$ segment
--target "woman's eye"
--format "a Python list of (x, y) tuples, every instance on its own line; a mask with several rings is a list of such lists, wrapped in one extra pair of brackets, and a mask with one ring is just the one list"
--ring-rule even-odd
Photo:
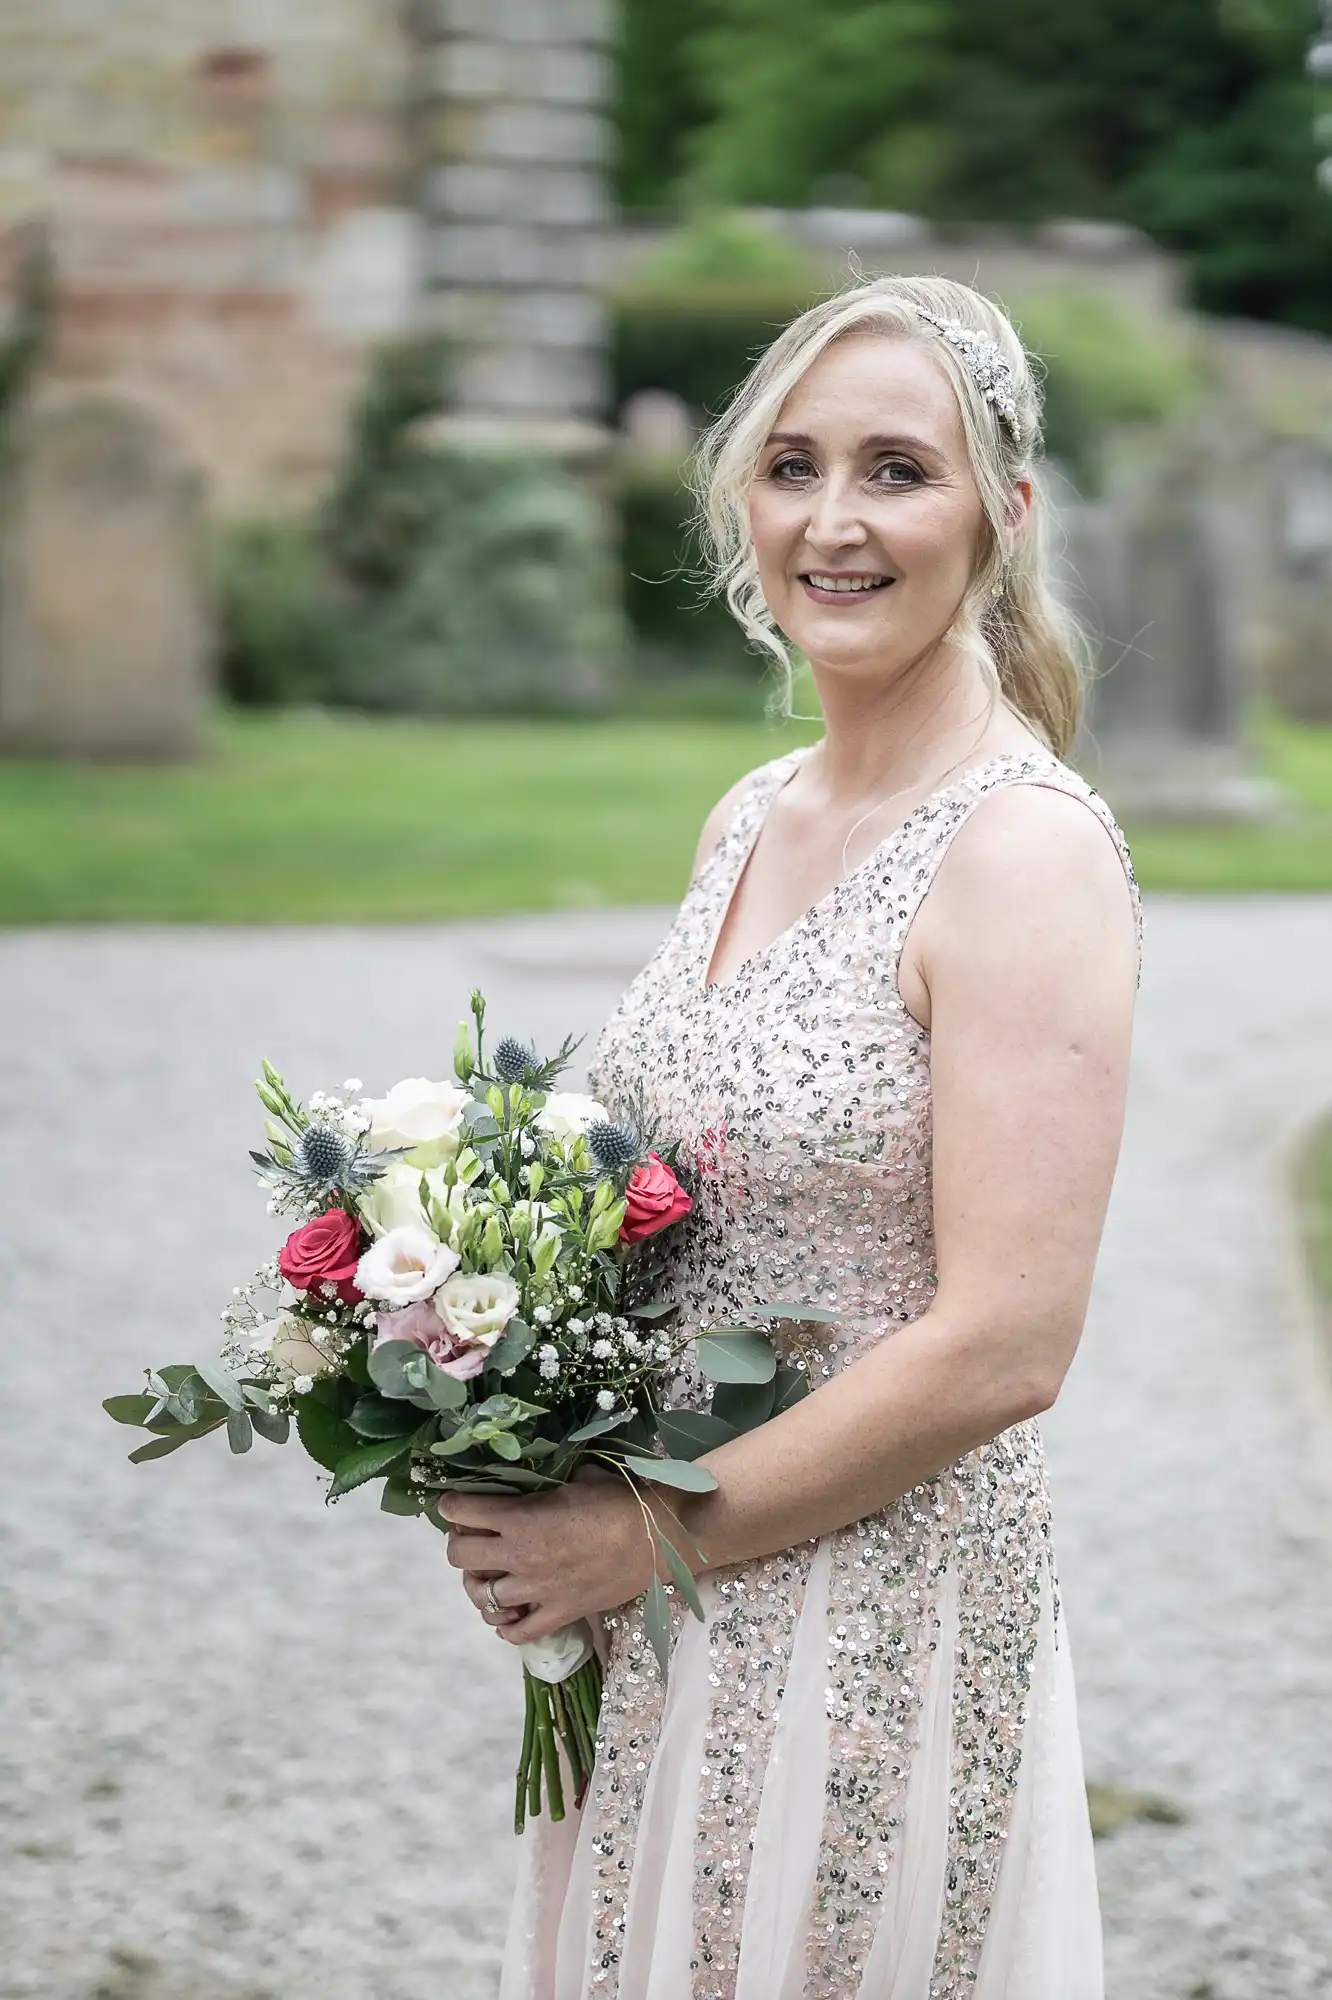
[(874, 476), (881, 483), (893, 485), (912, 485), (920, 483), (923, 477), (919, 468), (910, 461), (898, 459), (883, 462), (877, 469)]
[(811, 461), (803, 457), (789, 457), (776, 462), (770, 470), (769, 477), (782, 483), (791, 483), (814, 476), (814, 469)]

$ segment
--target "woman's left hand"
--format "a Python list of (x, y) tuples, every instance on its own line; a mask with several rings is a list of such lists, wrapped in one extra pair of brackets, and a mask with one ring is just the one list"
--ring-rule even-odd
[(464, 1571), (467, 1594), (490, 1623), (495, 1624), (485, 1579), (492, 1580), (495, 1598), (507, 1616), (495, 1629), (514, 1645), (545, 1637), (570, 1623), (627, 1602), (649, 1588), (656, 1562), (643, 1510), (631, 1490), (616, 1477), (579, 1477), (552, 1493), (532, 1498), (489, 1498), (446, 1492), (437, 1504), (440, 1515), (452, 1524), (447, 1546), (450, 1564)]

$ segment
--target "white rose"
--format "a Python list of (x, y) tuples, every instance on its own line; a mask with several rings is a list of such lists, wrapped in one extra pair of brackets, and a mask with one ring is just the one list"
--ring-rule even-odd
[(469, 1092), (455, 1085), (410, 1077), (395, 1084), (384, 1099), (365, 1099), (363, 1108), (370, 1119), (369, 1148), (372, 1152), (408, 1148), (407, 1162), (418, 1167), (431, 1167), (449, 1160), (457, 1153), (463, 1111), (471, 1099)]
[(460, 1256), (421, 1224), (407, 1224), (390, 1229), (366, 1250), (357, 1267), (356, 1284), (363, 1294), (396, 1307), (427, 1299), (458, 1266)]
[(565, 1140), (585, 1132), (590, 1124), (608, 1121), (609, 1115), (600, 1103), (590, 1096), (569, 1092), (555, 1092), (548, 1095), (542, 1108), (536, 1115), (536, 1124), (556, 1139)]
[(263, 1347), (281, 1377), (289, 1381), (302, 1376), (314, 1377), (337, 1368), (337, 1361), (323, 1352), (313, 1341), (307, 1324), (294, 1316), (282, 1314), (275, 1319), (255, 1328), (250, 1337), (253, 1345)]
[(532, 1676), (546, 1683), (558, 1683), (568, 1678), (592, 1657), (594, 1648), (591, 1630), (586, 1621), (580, 1620), (539, 1640), (524, 1643), (517, 1648), (528, 1671)]
[(436, 1311), (454, 1337), (467, 1343), (488, 1348), (494, 1345), (517, 1310), (520, 1300), (519, 1288), (508, 1276), (497, 1273), (454, 1274), (436, 1291), (434, 1301)]

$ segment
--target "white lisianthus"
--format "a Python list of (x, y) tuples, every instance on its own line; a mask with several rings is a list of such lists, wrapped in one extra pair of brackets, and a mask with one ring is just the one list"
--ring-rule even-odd
[(393, 1229), (414, 1224), (426, 1228), (431, 1226), (421, 1202), (421, 1183), (424, 1178), (429, 1193), (446, 1209), (450, 1208), (450, 1196), (454, 1191), (445, 1186), (443, 1166), (423, 1170), (404, 1161), (393, 1161), (388, 1164), (378, 1179), (363, 1192), (357, 1202), (359, 1213), (373, 1236), (378, 1237)]
[(587, 1095), (569, 1092), (553, 1092), (548, 1095), (535, 1120), (539, 1127), (558, 1140), (565, 1141), (585, 1132), (590, 1124), (609, 1121), (609, 1114), (598, 1101)]
[(517, 1648), (529, 1673), (535, 1678), (549, 1684), (562, 1682), (584, 1665), (593, 1655), (594, 1647), (591, 1629), (585, 1620), (580, 1620), (541, 1639), (524, 1643)]
[(435, 1309), (450, 1332), (461, 1342), (491, 1348), (517, 1311), (520, 1300), (519, 1288), (512, 1279), (500, 1272), (452, 1275), (434, 1294)]
[(356, 1285), (367, 1297), (384, 1301), (391, 1306), (404, 1306), (428, 1298), (459, 1265), (459, 1255), (420, 1223), (398, 1226), (387, 1231), (362, 1256), (357, 1266)]
[(263, 1349), (281, 1378), (289, 1382), (302, 1377), (316, 1377), (337, 1368), (338, 1362), (316, 1345), (305, 1322), (293, 1315), (279, 1314), (276, 1318), (255, 1327), (249, 1336), (252, 1346)]
[(408, 1149), (407, 1163), (422, 1168), (441, 1165), (458, 1152), (462, 1115), (471, 1098), (468, 1091), (455, 1085), (421, 1078), (407, 1078), (394, 1085), (384, 1099), (365, 1099), (362, 1108), (370, 1117), (369, 1151)]

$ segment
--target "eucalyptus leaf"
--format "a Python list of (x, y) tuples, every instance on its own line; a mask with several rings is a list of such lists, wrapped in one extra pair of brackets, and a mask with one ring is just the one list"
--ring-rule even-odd
[(425, 1392), (427, 1356), (412, 1342), (391, 1340), (379, 1342), (368, 1356), (368, 1371), (375, 1386), (387, 1397), (410, 1402), (419, 1407), (432, 1407), (431, 1400)]
[(103, 1400), (102, 1407), (118, 1423), (134, 1426), (142, 1426), (159, 1399), (149, 1394), (113, 1396)]
[(157, 1374), (169, 1393), (173, 1393), (192, 1375), (198, 1372), (193, 1364), (171, 1364), (162, 1368)]
[(705, 1618), (705, 1613), (697, 1588), (695, 1579), (677, 1549), (664, 1535), (659, 1535), (658, 1539), (673, 1581), (693, 1613), (702, 1622)]
[(425, 1379), (425, 1395), (431, 1407), (442, 1412), (451, 1412), (461, 1409), (467, 1401), (467, 1390), (463, 1382), (427, 1359), (427, 1371)]
[(239, 1455), (249, 1451), (253, 1443), (253, 1425), (249, 1415), (243, 1408), (239, 1410), (229, 1409), (226, 1421), (226, 1426), (229, 1446), (233, 1453)]
[(405, 1458), (410, 1448), (410, 1440), (405, 1438), (379, 1440), (363, 1443), (339, 1461), (329, 1492), (329, 1498), (336, 1498), (384, 1472), (399, 1460)]
[(497, 1468), (496, 1477), (509, 1486), (534, 1491), (555, 1490), (563, 1482), (553, 1479), (534, 1469), (516, 1463)]
[(643, 1321), (660, 1321), (678, 1312), (679, 1308), (677, 1302), (669, 1300), (659, 1300), (623, 1309), (626, 1316)]
[(669, 1600), (662, 1582), (654, 1577), (644, 1599), (644, 1625), (655, 1652), (664, 1679), (668, 1676), (671, 1651), (671, 1629)]
[(455, 1456), (473, 1448), (476, 1441), (469, 1427), (464, 1427), (449, 1437), (442, 1438), (430, 1445), (429, 1450), (435, 1455), (445, 1457)]
[(187, 1434), (178, 1434), (173, 1436), (156, 1438), (145, 1444), (138, 1447), (129, 1454), (129, 1462), (136, 1464), (163, 1457), (178, 1449), (189, 1440)]
[(840, 1320), (843, 1315), (838, 1310), (794, 1302), (782, 1302), (749, 1306), (747, 1310), (757, 1316), (797, 1322), (811, 1322), (834, 1323)]
[(778, 1368), (774, 1384), (775, 1392), (771, 1415), (777, 1415), (792, 1407), (810, 1393), (810, 1383), (807, 1371), (784, 1365)]
[(600, 1414), (567, 1435), (566, 1443), (582, 1442), (602, 1435), (615, 1429), (631, 1417), (632, 1411), (622, 1408)]
[(507, 1461), (516, 1461), (521, 1458), (522, 1448), (520, 1441), (507, 1432), (498, 1432), (489, 1440), (491, 1448), (498, 1456)]
[(657, 1419), (657, 1429), (662, 1442), (673, 1456), (680, 1459), (691, 1460), (737, 1436), (737, 1431), (713, 1413), (683, 1409), (659, 1412)]
[(247, 1382), (240, 1385), (246, 1405), (255, 1408), (267, 1411), (272, 1409), (272, 1398), (269, 1391), (257, 1385)]
[(250, 1410), (249, 1417), (253, 1429), (267, 1441), (280, 1445), (288, 1441), (290, 1430), (290, 1420), (286, 1413), (255, 1407)]
[(705, 1468), (691, 1461), (662, 1458), (650, 1458), (626, 1454), (623, 1460), (626, 1469), (641, 1478), (685, 1491), (698, 1492), (710, 1492), (716, 1490), (718, 1483), (714, 1475)]
[(719, 1381), (715, 1386), (711, 1404), (711, 1412), (739, 1433), (750, 1431), (768, 1420), (773, 1413), (776, 1389), (776, 1370), (769, 1381), (759, 1383)]
[(773, 1348), (765, 1336), (753, 1332), (709, 1333), (699, 1336), (695, 1343), (696, 1356), (702, 1373), (714, 1382), (756, 1384), (770, 1381), (775, 1374), (777, 1363)]
[(231, 1373), (220, 1362), (196, 1364), (195, 1372), (213, 1393), (229, 1410), (239, 1413), (244, 1411), (245, 1399), (239, 1383)]
[(419, 1427), (420, 1414), (415, 1405), (398, 1401), (390, 1401), (372, 1393), (360, 1398), (346, 1420), (359, 1437), (369, 1440), (379, 1440), (410, 1435)]
[(488, 1354), (486, 1367), (502, 1376), (511, 1373), (531, 1352), (537, 1338), (535, 1330), (522, 1318), (515, 1316), (508, 1323), (502, 1335)]

